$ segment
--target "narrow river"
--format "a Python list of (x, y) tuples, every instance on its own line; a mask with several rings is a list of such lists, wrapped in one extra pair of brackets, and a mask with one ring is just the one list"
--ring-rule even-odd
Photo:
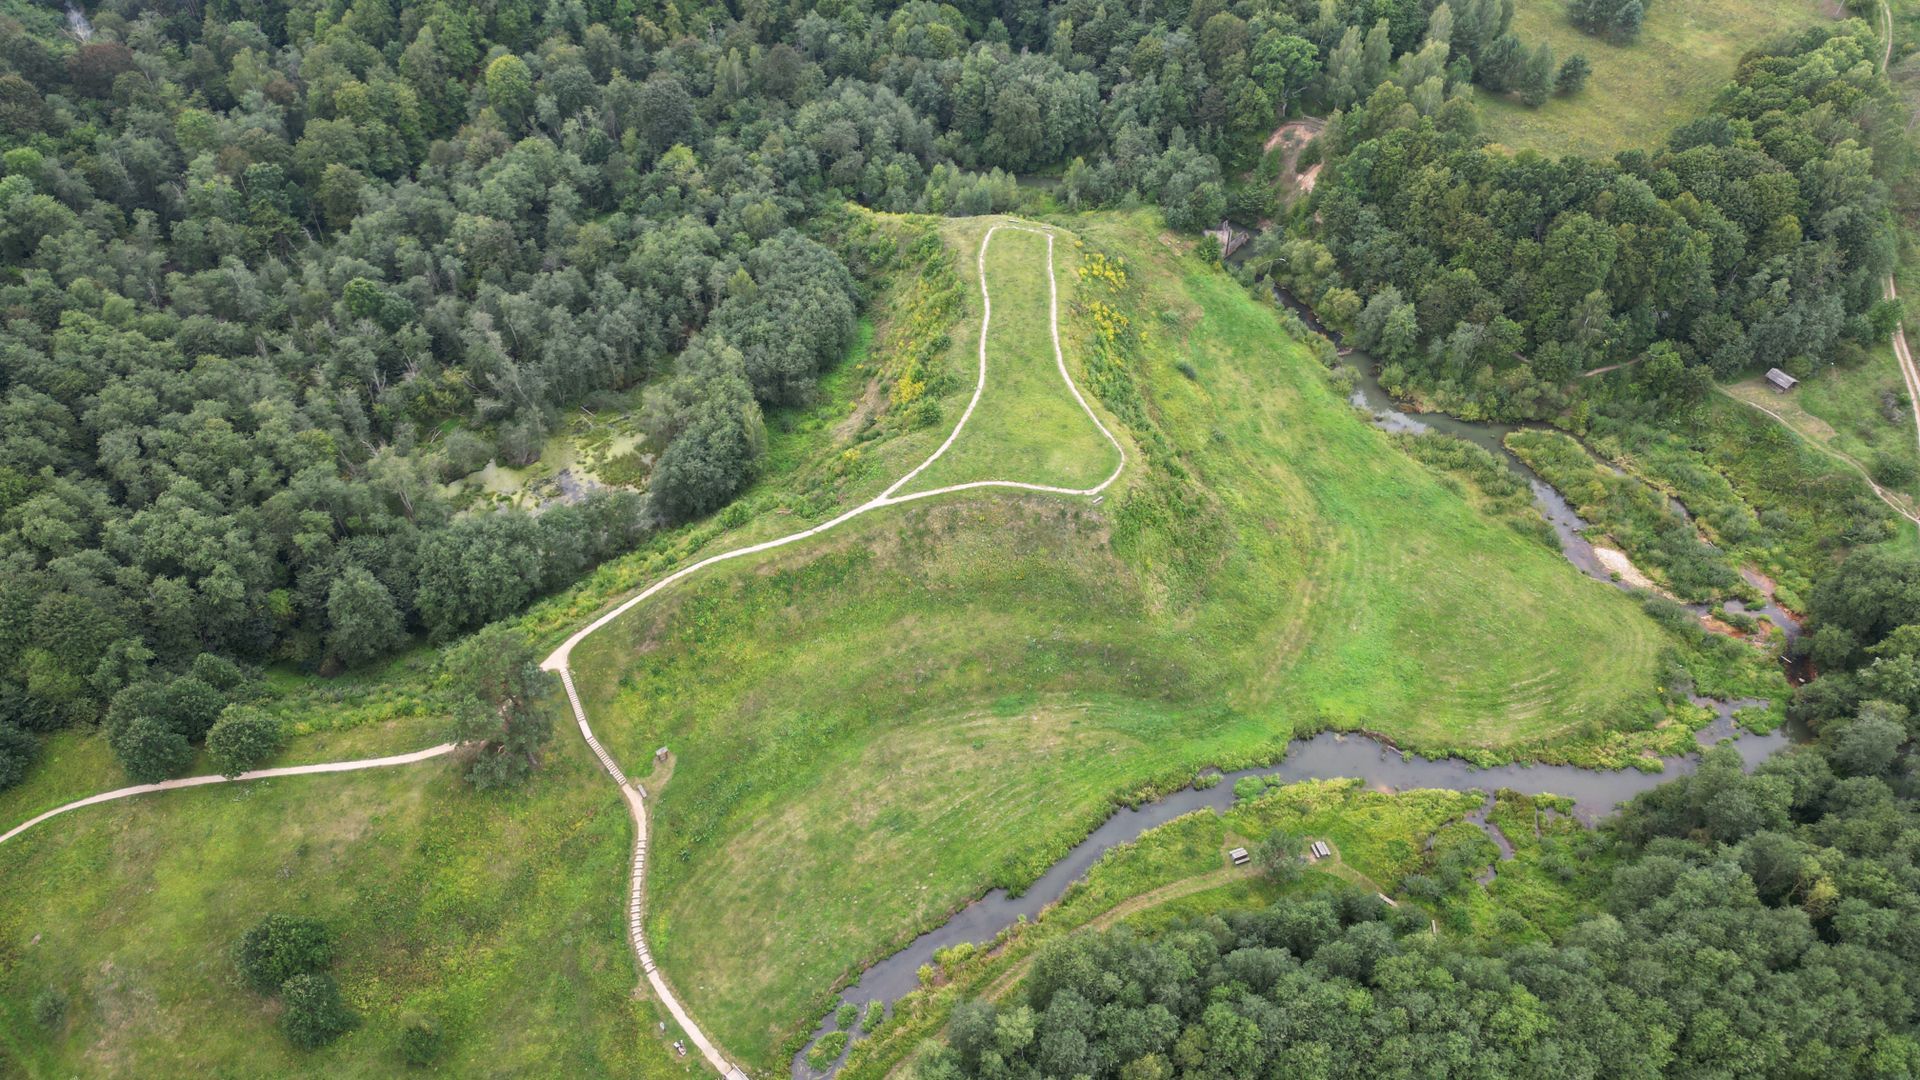
[[(1698, 755), (1662, 759), (1663, 772), (1604, 771), (1565, 766), (1516, 764), (1483, 769), (1457, 758), (1433, 760), (1410, 756), (1367, 736), (1327, 732), (1291, 743), (1284, 759), (1275, 765), (1224, 774), (1219, 783), (1203, 789), (1188, 788), (1136, 809), (1120, 808), (1016, 898), (1000, 888), (967, 905), (946, 922), (865, 971), (837, 1002), (865, 1009), (870, 1001), (890, 1004), (919, 986), (918, 972), (940, 950), (964, 943), (984, 944), (1023, 918), (1032, 921), (1110, 849), (1183, 815), (1201, 810), (1221, 812), (1233, 804), (1233, 783), (1245, 776), (1276, 777), (1286, 782), (1355, 778), (1371, 789), (1389, 791), (1428, 789), (1492, 792), (1500, 788), (1572, 798), (1576, 817), (1590, 824), (1633, 797), (1698, 768)], [(1463, 438), (1496, 454), (1529, 482), (1539, 511), (1554, 528), (1567, 561), (1588, 576), (1624, 589), (1601, 563), (1584, 534), (1588, 527), (1564, 497), (1511, 453), (1502, 440), (1516, 425), (1471, 422), (1440, 414), (1404, 412), (1380, 386), (1371, 356), (1348, 349), (1340, 359), (1355, 375), (1351, 403), (1372, 415), (1375, 425), (1391, 432), (1439, 432)], [(1767, 705), (1764, 700), (1721, 702), (1695, 697), (1694, 703), (1714, 708), (1718, 717), (1696, 736), (1704, 748), (1730, 738), (1750, 769), (1793, 741), (1786, 728), (1761, 736), (1737, 728), (1732, 715), (1742, 707)], [(791, 1060), (793, 1080), (822, 1080), (837, 1071), (846, 1054), (825, 1071), (811, 1068), (804, 1049)], [(1790, 642), (1800, 634), (1796, 620), (1772, 603), (1754, 611), (1780, 626)], [(1292, 296), (1276, 288), (1275, 297), (1314, 330), (1337, 340)], [(1489, 832), (1505, 859), (1512, 856), (1511, 843), (1485, 820), (1489, 805), (1466, 818)], [(807, 1046), (835, 1028), (829, 1013)], [(1727, 602), (1729, 611), (1744, 610), (1738, 601)], [(1690, 605), (1703, 616), (1709, 605)]]
[[(1435, 432), (1461, 438), (1495, 454), (1528, 483), (1538, 510), (1553, 528), (1567, 561), (1592, 578), (1629, 590), (1631, 586), (1613, 579), (1611, 572), (1601, 563), (1585, 533), (1589, 527), (1565, 497), (1505, 447), (1505, 436), (1520, 429), (1522, 425), (1469, 421), (1438, 413), (1414, 413), (1403, 410), (1381, 386), (1373, 357), (1357, 349), (1344, 349), (1338, 360), (1352, 373), (1354, 385), (1349, 402), (1372, 415), (1375, 425), (1386, 431), (1421, 434)], [(1729, 611), (1763, 617), (1780, 628), (1790, 644), (1801, 633), (1798, 621), (1773, 601), (1752, 609), (1736, 598), (1722, 604)], [(1322, 326), (1311, 310), (1279, 286), (1274, 288), (1275, 299), (1315, 331), (1338, 343), (1338, 335)], [(1691, 522), (1691, 515), (1680, 501), (1668, 498), (1668, 509)], [(1749, 583), (1770, 597), (1770, 591), (1752, 571), (1742, 571)], [(1706, 616), (1714, 604), (1685, 605), (1697, 615)], [(1600, 460), (1617, 474), (1623, 474), (1617, 466)]]

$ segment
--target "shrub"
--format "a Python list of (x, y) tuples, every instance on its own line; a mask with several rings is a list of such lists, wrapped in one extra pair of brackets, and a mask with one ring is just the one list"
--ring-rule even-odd
[(1563, 61), (1555, 78), (1555, 91), (1563, 95), (1575, 95), (1583, 90), (1591, 74), (1591, 64), (1583, 54), (1575, 53)]
[(426, 1067), (438, 1059), (444, 1048), (444, 1035), (438, 1023), (430, 1017), (420, 1016), (408, 1019), (402, 1027), (399, 1044), (402, 1057), (406, 1064), (412, 1067)]
[(316, 919), (275, 913), (267, 916), (244, 934), (234, 948), (234, 961), (242, 976), (256, 990), (267, 993), (294, 977), (323, 971), (332, 961), (332, 944), (326, 927)]
[(207, 735), (206, 747), (220, 773), (231, 778), (257, 767), (272, 757), (282, 746), (282, 729), (278, 719), (257, 709), (245, 706), (229, 706)]
[(109, 736), (109, 744), (129, 776), (138, 783), (153, 783), (177, 774), (192, 761), (193, 752), (186, 737), (162, 720), (149, 716), (139, 716), (129, 721)]
[(833, 1031), (821, 1037), (808, 1051), (806, 1056), (808, 1065), (815, 1070), (824, 1070), (831, 1067), (838, 1058), (848, 1042), (848, 1034), (844, 1031)]
[(1266, 789), (1266, 783), (1263, 777), (1257, 776), (1245, 776), (1235, 782), (1233, 789), (1236, 800), (1245, 800), (1255, 798), (1262, 794)]
[(493, 445), (480, 435), (463, 429), (452, 431), (443, 442), (438, 462), (440, 478), (445, 482), (452, 482), (484, 468), (493, 455)]
[(1896, 454), (1883, 452), (1876, 455), (1872, 465), (1872, 473), (1875, 480), (1885, 487), (1903, 489), (1910, 487), (1916, 479), (1917, 471), (1913, 462), (1906, 457)]
[(859, 1015), (858, 1006), (850, 1002), (844, 1002), (836, 1011), (836, 1026), (843, 1031), (851, 1031), (857, 1022)]
[(1261, 872), (1276, 882), (1285, 883), (1296, 880), (1305, 870), (1299, 857), (1303, 846), (1302, 838), (1290, 832), (1281, 831), (1270, 834), (1255, 845), (1251, 853), (1254, 862)]
[(303, 1049), (312, 1049), (326, 1044), (353, 1027), (358, 1019), (341, 998), (337, 984), (330, 974), (320, 972), (294, 975), (281, 985), (281, 994), (285, 1007), (281, 1025), (291, 1042)]
[(878, 999), (869, 1002), (860, 1023), (861, 1030), (870, 1035), (876, 1031), (885, 1019), (885, 1005)]
[(68, 994), (56, 987), (48, 986), (40, 991), (32, 1001), (31, 1010), (34, 1021), (42, 1027), (50, 1030), (59, 1028), (64, 1022), (69, 1002)]

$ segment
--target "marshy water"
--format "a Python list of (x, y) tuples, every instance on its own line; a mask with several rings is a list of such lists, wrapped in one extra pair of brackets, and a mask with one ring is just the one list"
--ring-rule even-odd
[[(1375, 425), (1387, 431), (1420, 434), (1435, 432), (1460, 438), (1493, 453), (1529, 484), (1537, 510), (1553, 528), (1565, 558), (1584, 574), (1623, 589), (1633, 588), (1614, 578), (1584, 534), (1589, 527), (1564, 496), (1504, 446), (1505, 436), (1522, 429), (1522, 425), (1469, 421), (1438, 413), (1412, 413), (1401, 408), (1380, 384), (1374, 358), (1361, 350), (1342, 348), (1338, 360), (1353, 376), (1350, 403), (1371, 415)], [(1771, 599), (1771, 589), (1755, 572), (1742, 571), (1748, 582), (1770, 598), (1765, 604), (1753, 608), (1736, 599), (1721, 604), (1727, 611), (1763, 617), (1781, 629), (1790, 645), (1800, 634), (1798, 621)], [(1339, 336), (1323, 326), (1311, 310), (1285, 290), (1276, 286), (1273, 291), (1277, 301), (1300, 318), (1308, 328), (1339, 344)], [(1691, 521), (1693, 516), (1679, 500), (1669, 497), (1666, 504), (1676, 515)], [(1695, 604), (1685, 605), (1697, 615), (1706, 616), (1715, 605)], [(1602, 461), (1603, 465), (1620, 475), (1626, 474), (1615, 465)]]
[[(919, 986), (919, 970), (941, 950), (963, 944), (985, 944), (1022, 919), (1033, 920), (1108, 851), (1178, 817), (1201, 810), (1220, 812), (1232, 806), (1234, 782), (1250, 775), (1290, 782), (1354, 778), (1370, 789), (1385, 791), (1436, 789), (1488, 792), (1488, 802), (1465, 819), (1485, 830), (1507, 860), (1513, 856), (1512, 842), (1487, 820), (1494, 791), (1505, 788), (1528, 794), (1552, 794), (1573, 799), (1575, 817), (1590, 824), (1635, 796), (1697, 769), (1699, 755), (1662, 758), (1662, 771), (1605, 771), (1558, 765), (1516, 764), (1482, 768), (1458, 758), (1428, 759), (1410, 755), (1365, 735), (1326, 732), (1292, 742), (1278, 764), (1226, 773), (1206, 788), (1189, 787), (1141, 807), (1119, 809), (1017, 897), (997, 888), (962, 908), (943, 925), (918, 937), (901, 950), (868, 968), (839, 998), (864, 1010), (870, 1002), (892, 1003)], [(1508, 450), (1503, 441), (1518, 425), (1473, 422), (1439, 414), (1415, 414), (1401, 409), (1379, 383), (1371, 356), (1347, 348), (1339, 359), (1354, 374), (1350, 403), (1372, 415), (1374, 424), (1390, 432), (1438, 432), (1462, 438), (1495, 454), (1527, 480), (1540, 513), (1552, 525), (1567, 561), (1593, 579), (1626, 589), (1602, 563), (1584, 534), (1588, 527), (1563, 496)], [(1794, 733), (1785, 727), (1763, 736), (1744, 731), (1732, 719), (1739, 709), (1768, 704), (1763, 700), (1716, 701), (1695, 697), (1693, 703), (1715, 709), (1716, 718), (1696, 735), (1703, 748), (1731, 738), (1749, 770), (1793, 741)], [(1765, 617), (1781, 628), (1790, 642), (1799, 635), (1799, 624), (1774, 602), (1752, 610), (1730, 600), (1726, 609)], [(826, 1070), (812, 1069), (804, 1048), (791, 1060), (793, 1080), (823, 1080), (838, 1070), (846, 1052)], [(1309, 309), (1278, 287), (1274, 296), (1315, 331), (1337, 341)], [(828, 1014), (807, 1046), (836, 1028)], [(1496, 876), (1497, 864), (1481, 875), (1483, 884)], [(1697, 615), (1707, 615), (1710, 605), (1689, 605)]]

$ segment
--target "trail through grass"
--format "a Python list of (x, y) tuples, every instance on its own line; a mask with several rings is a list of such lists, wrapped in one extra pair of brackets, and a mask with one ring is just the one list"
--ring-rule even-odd
[[(279, 779), (180, 791), (81, 811), (0, 846), (0, 876), (10, 884), (0, 911), (0, 1074), (30, 1075), (389, 1077), (405, 1071), (396, 1048), (400, 1026), (409, 1015), (432, 1016), (447, 1033), (443, 1075), (692, 1075), (653, 1038), (651, 1006), (630, 999), (633, 979), (621, 922), (607, 891), (624, 873), (626, 817), (616, 795), (593, 784), (583, 748), (556, 746), (540, 786), (514, 795), (476, 794), (460, 781), (451, 759), (377, 772)], [(277, 1029), (278, 1006), (242, 985), (227, 955), (234, 938), (270, 910), (315, 916), (329, 924), (339, 945), (334, 971), (363, 1024), (336, 1044), (312, 1053), (294, 1050)], [(31, 1018), (29, 1004), (48, 987), (70, 997), (64, 1021), (50, 1031)]]
[(1888, 491), (1903, 497), (1908, 509), (1915, 509), (1915, 496), (1920, 494), (1920, 443), (1915, 437), (1907, 391), (1889, 348), (1877, 348), (1865, 362), (1853, 367), (1828, 367), (1802, 383), (1791, 394), (1781, 395), (1757, 377), (1728, 385), (1731, 395), (1763, 406), (1786, 418), (1795, 431), (1808, 439), (1846, 456), (1873, 475)]
[(1216, 270), (1162, 246), (1140, 219), (1077, 220), (1121, 273), (1076, 286), (1071, 339), (1091, 384), (1144, 448), (1149, 467), (1127, 474), (1105, 505), (1008, 492), (972, 492), (870, 513), (806, 543), (711, 567), (576, 647), (571, 666), (599, 736), (625, 761), (668, 743), (677, 753), (674, 781), (657, 794), (648, 931), (656, 958), (728, 1054), (762, 1066), (780, 1060), (840, 981), (991, 885), (1028, 882), (1124, 796), (1181, 785), (1201, 766), (1271, 759), (1300, 726), (1364, 727), (1430, 750), (1565, 755), (1647, 703), (1661, 635), (1626, 598), (1583, 577), (1537, 542), (1485, 517), (1346, 408), (1303, 349), (1284, 339), (1275, 313)]
[[(1009, 480), (1075, 488), (1093, 487), (1112, 471), (1116, 451), (1094, 427), (1061, 375), (1048, 318), (1054, 297), (1048, 274), (1048, 238), (1030, 230), (1003, 228), (994, 233), (985, 255), (985, 272), (994, 308), (985, 343), (987, 375), (980, 401), (966, 427), (945, 455), (903, 489), (903, 493), (980, 480)], [(943, 230), (963, 267), (972, 272), (992, 219), (961, 219)], [(970, 374), (979, 348), (978, 322), (982, 300), (976, 288), (969, 296), (970, 333), (953, 334), (950, 363)], [(1072, 243), (1055, 243), (1052, 255), (1063, 321), (1072, 300), (1078, 262)]]
[[(1184, 785), (1199, 767), (1270, 760), (1300, 728), (1366, 728), (1428, 750), (1577, 759), (1607, 730), (1645, 717), (1666, 638), (1630, 601), (1473, 505), (1352, 413), (1266, 303), (1162, 238), (1157, 222), (1132, 216), (1073, 219), (1110, 273), (1075, 275), (1061, 312), (1070, 361), (1142, 454), (1102, 503), (1019, 492), (972, 492), (879, 509), (811, 542), (714, 567), (614, 623), (574, 652), (574, 670), (602, 738), (630, 769), (668, 744), (676, 766), (656, 795), (648, 928), (663, 969), (730, 1056), (773, 1070), (821, 1011), (834, 985), (993, 884), (1028, 882), (1121, 798)], [(634, 980), (619, 905), (631, 836), (618, 800), (567, 735), (530, 790), (501, 799), (470, 794), (445, 772), (402, 771), (180, 792), (72, 819), (71, 827), (0, 849), (0, 998), (7, 1052), (38, 1073), (381, 1075), (393, 1072), (396, 1025), (415, 1009), (449, 1019), (452, 1071), (684, 1072), (654, 1035), (652, 1005), (627, 1003)], [(524, 620), (559, 639), (612, 596), (708, 552), (787, 533), (869, 498), (942, 437), (929, 427), (869, 441), (857, 467), (842, 468), (860, 381), (850, 377), (833, 409), (794, 424), (819, 441), (819, 457), (788, 451), (780, 472), (720, 520), (663, 537)], [(235, 985), (224, 952), (233, 935), (268, 909), (320, 915), (343, 941), (340, 978), (368, 1025), (319, 1056), (296, 1058), (274, 1041), (272, 1009)], [(54, 980), (81, 989), (67, 1029), (44, 1035), (23, 1019), (34, 994)], [(877, 312), (873, 364), (899, 354), (898, 325)], [(955, 376), (941, 410), (955, 417), (972, 383)], [(122, 996), (101, 972), (139, 972)]]

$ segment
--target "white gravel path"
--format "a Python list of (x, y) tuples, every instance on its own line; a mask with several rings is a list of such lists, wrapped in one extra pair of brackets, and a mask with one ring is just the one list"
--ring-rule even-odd
[[(625, 776), (594, 735), (571, 676), (569, 660), (572, 649), (600, 629), (673, 584), (712, 565), (778, 548), (824, 533), (873, 510), (945, 494), (984, 488), (1003, 488), (1076, 496), (1096, 496), (1116, 481), (1126, 465), (1125, 448), (1098, 417), (1067, 370), (1059, 338), (1057, 282), (1053, 262), (1054, 233), (1022, 225), (995, 225), (983, 237), (977, 260), (983, 308), (976, 387), (958, 422), (940, 446), (925, 460), (873, 498), (824, 523), (774, 539), (711, 556), (681, 568), (619, 604), (572, 635), (543, 661), (542, 668), (559, 673), (582, 736), (624, 795), (635, 824), (636, 838), (628, 907), (630, 943), (653, 990), (710, 1065), (730, 1080), (745, 1080), (745, 1074), (722, 1055), (682, 1006), (653, 960), (644, 935), (643, 914), (648, 826), (644, 793)], [(1090, 420), (1115, 449), (1117, 460), (1112, 472), (1096, 486), (1072, 488), (1003, 480), (975, 481), (901, 495), (896, 494), (948, 451), (969, 421), (985, 390), (988, 373), (987, 338), (992, 309), (985, 268), (986, 252), (994, 234), (1004, 227), (1046, 236), (1052, 342), (1059, 374)]]
[[(1077, 496), (1097, 496), (1116, 481), (1126, 466), (1126, 450), (1094, 411), (1066, 368), (1059, 335), (1058, 292), (1053, 260), (1054, 234), (1050, 230), (1017, 224), (995, 224), (983, 237), (977, 259), (983, 309), (976, 387), (958, 422), (940, 446), (925, 460), (873, 498), (824, 523), (768, 541), (717, 554), (683, 567), (624, 601), (572, 635), (542, 662), (542, 669), (558, 672), (581, 734), (609, 777), (618, 785), (635, 824), (636, 836), (627, 908), (630, 941), (650, 986), (708, 1063), (729, 1080), (747, 1080), (744, 1072), (726, 1060), (686, 1011), (658, 969), (645, 940), (643, 922), (648, 825), (644, 789), (631, 781), (595, 736), (589, 724), (568, 666), (571, 650), (589, 636), (669, 586), (711, 565), (778, 548), (828, 531), (875, 509), (963, 491), (998, 488)], [(1046, 237), (1052, 343), (1060, 376), (1088, 418), (1114, 448), (1117, 462), (1108, 477), (1090, 488), (1073, 488), (1005, 480), (981, 480), (903, 494), (896, 494), (948, 451), (962, 432), (981, 399), (988, 377), (987, 338), (992, 309), (985, 268), (986, 251), (995, 233), (1004, 228), (1034, 233)], [(68, 811), (148, 793), (276, 777), (313, 775), (406, 765), (440, 757), (457, 749), (458, 744), (448, 743), (411, 753), (377, 758), (257, 770), (234, 777), (198, 776), (129, 787), (101, 793), (48, 810), (0, 835), (1, 843)]]
[(56, 807), (28, 820), (0, 835), (1, 844), (52, 818), (76, 809), (154, 792), (175, 790), (209, 785), (271, 778), (348, 772), (413, 764), (445, 755), (456, 749), (458, 744), (446, 743), (410, 753), (375, 758), (263, 769), (243, 773), (235, 777), (208, 775), (173, 779), (155, 783), (132, 786), (97, 794)]

